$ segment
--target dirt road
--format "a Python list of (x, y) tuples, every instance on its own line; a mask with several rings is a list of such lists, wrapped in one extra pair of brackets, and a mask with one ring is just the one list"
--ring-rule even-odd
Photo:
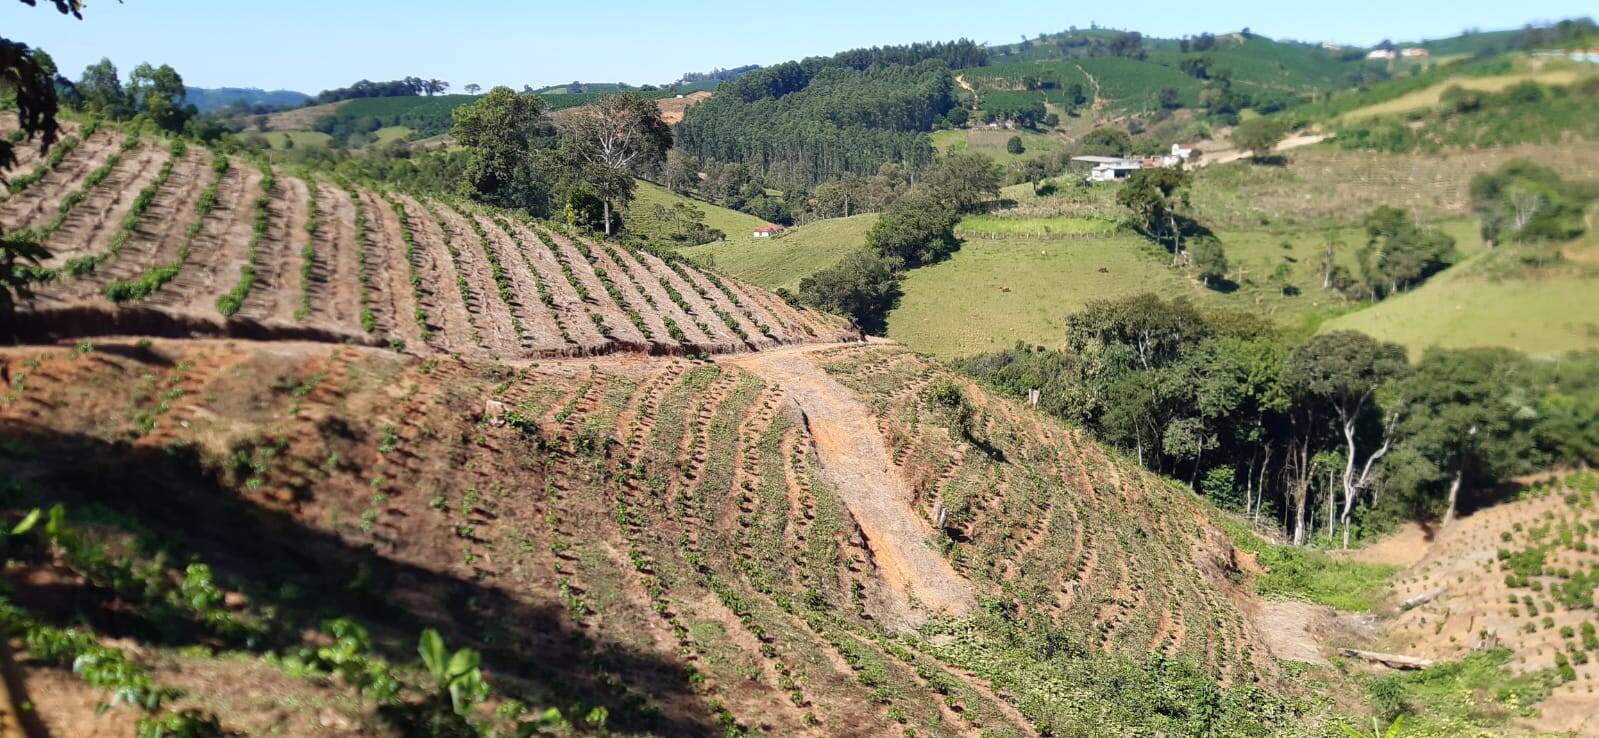
[[(1281, 152), (1319, 143), (1330, 138), (1330, 134), (1312, 133), (1307, 133), (1289, 137), (1280, 142), (1274, 147), (1274, 151)], [(1252, 157), (1252, 153), (1246, 150), (1233, 149), (1202, 157), (1198, 163), (1200, 167), (1227, 163)]]
[(811, 351), (784, 348), (727, 358), (726, 362), (745, 369), (786, 390), (806, 416), (807, 425), (815, 440), (822, 476), (836, 490), (862, 529), (877, 567), (890, 587), (908, 606), (913, 602), (930, 611), (958, 615), (969, 611), (975, 602), (969, 585), (933, 547), (929, 527), (913, 512), (911, 490), (892, 466), (870, 410), (855, 393), (830, 377), (812, 360)]

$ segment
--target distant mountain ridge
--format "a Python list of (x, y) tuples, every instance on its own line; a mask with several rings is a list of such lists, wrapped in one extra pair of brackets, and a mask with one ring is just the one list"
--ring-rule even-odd
[(291, 90), (265, 90), (258, 88), (227, 87), (211, 88), (186, 87), (187, 100), (202, 112), (220, 109), (239, 101), (252, 105), (267, 105), (289, 107), (303, 105), (312, 98), (309, 94)]

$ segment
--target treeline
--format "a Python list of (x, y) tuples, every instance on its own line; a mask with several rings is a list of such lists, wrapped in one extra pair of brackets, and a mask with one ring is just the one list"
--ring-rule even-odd
[(441, 94), (449, 89), (450, 83), (435, 79), (424, 79), (417, 77), (407, 77), (402, 79), (383, 82), (375, 82), (363, 79), (349, 86), (322, 91), (308, 104), (322, 104), (357, 98), (414, 96)]
[(987, 50), (972, 41), (856, 49), (828, 57), (815, 57), (754, 70), (721, 85), (715, 97), (690, 109), (676, 131), (679, 145), (691, 155), (706, 160), (746, 164), (773, 186), (806, 188), (847, 175), (871, 175), (889, 161), (917, 168), (933, 162), (933, 151), (924, 133), (956, 105), (951, 68), (987, 64)]
[(896, 66), (860, 70), (834, 66), (810, 75), (794, 64), (764, 69), (723, 85), (718, 95), (690, 109), (677, 129), (678, 144), (690, 154), (704, 159), (747, 164), (776, 187), (807, 187), (848, 174), (873, 174), (883, 163), (896, 162), (919, 167), (932, 162), (933, 150), (923, 131), (929, 130), (934, 119), (954, 107), (952, 75), (943, 63), (932, 59), (909, 67)]
[(1260, 520), (1276, 520), (1296, 544), (1320, 540), (1343, 543), (1414, 515), (1452, 517), (1461, 500), (1489, 502), (1510, 478), (1555, 466), (1599, 463), (1599, 353), (1574, 354), (1555, 361), (1535, 361), (1508, 349), (1435, 349), (1413, 364), (1402, 347), (1352, 332), (1322, 334), (1290, 344), (1262, 319), (1239, 314), (1203, 312), (1188, 302), (1147, 294), (1094, 302), (1070, 316), (1062, 349), (1022, 346), (961, 361), (960, 368), (1017, 398), (1039, 391), (1039, 408), (1085, 427), (1099, 439), (1124, 450), (1154, 471), (1180, 479), (1217, 503)]
[(680, 85), (685, 85), (711, 81), (727, 81), (735, 79), (745, 74), (762, 68), (757, 64), (752, 64), (726, 69), (717, 68), (705, 73), (693, 72), (683, 74), (675, 84)]

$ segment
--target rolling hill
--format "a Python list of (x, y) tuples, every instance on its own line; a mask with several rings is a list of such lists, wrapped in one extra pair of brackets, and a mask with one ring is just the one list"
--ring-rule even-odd
[[(813, 735), (1040, 736), (1087, 724), (1109, 731), (1189, 733), (1227, 724), (1267, 733), (1286, 714), (1317, 719), (1299, 679), (1274, 661), (1234, 546), (1194, 496), (1066, 427), (897, 347), (863, 343), (839, 319), (789, 307), (768, 293), (691, 265), (460, 203), (286, 173), (106, 125), (84, 124), (0, 204), (6, 231), (27, 230), (54, 251), (0, 358), (0, 453), (10, 590), (0, 620), (23, 643), (8, 699), (29, 701), (48, 730), (68, 735), (124, 735), (138, 719), (189, 730), (380, 735), (455, 734), (465, 716), (487, 727), (557, 734), (579, 726), (621, 735)], [(453, 711), (416, 652), (472, 648), (488, 685)], [(94, 709), (103, 689), (139, 690), (141, 707)], [(48, 525), (23, 524), (33, 507), (50, 508)]]
[(563, 233), (555, 228), (470, 206), (294, 176), (176, 143), (139, 139), (107, 126), (76, 128), (67, 155), (39, 164), (36, 181), (0, 202), (0, 219), (7, 231), (30, 230), (54, 255), (37, 268), (45, 278), (19, 326), (32, 339), (120, 332), (291, 337), (401, 346), (415, 352), (507, 359), (593, 354), (621, 350), (672, 353), (720, 352), (796, 341), (841, 340), (851, 333), (842, 320), (800, 310), (684, 263)]

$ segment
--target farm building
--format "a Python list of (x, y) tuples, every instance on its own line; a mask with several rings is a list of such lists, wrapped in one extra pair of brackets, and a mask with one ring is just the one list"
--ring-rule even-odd
[(1143, 168), (1146, 164), (1141, 160), (1118, 157), (1098, 156), (1076, 156), (1071, 160), (1094, 164), (1087, 177), (1088, 182), (1103, 182), (1124, 179), (1129, 176), (1135, 171)]
[(1367, 53), (1366, 60), (1391, 60), (1396, 58), (1396, 52), (1390, 49), (1376, 49)]
[(1113, 181), (1127, 178), (1135, 171), (1146, 168), (1183, 167), (1189, 162), (1195, 150), (1174, 143), (1169, 154), (1139, 158), (1133, 158), (1102, 156), (1081, 156), (1073, 157), (1073, 161), (1094, 164), (1086, 179), (1090, 182), (1102, 182)]
[(1423, 48), (1413, 47), (1402, 49), (1400, 53), (1403, 58), (1422, 58), (1430, 56), (1429, 51)]
[(756, 229), (752, 231), (752, 236), (756, 238), (767, 238), (782, 232), (784, 229), (783, 225), (769, 224)]

